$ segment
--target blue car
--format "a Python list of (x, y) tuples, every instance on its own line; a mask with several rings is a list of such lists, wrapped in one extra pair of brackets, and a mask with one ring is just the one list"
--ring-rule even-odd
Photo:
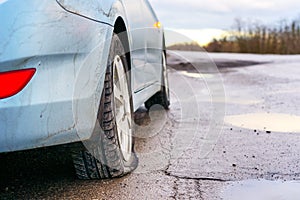
[(170, 104), (166, 65), (166, 54), (163, 29), (152, 8), (147, 0), (0, 0), (0, 153), (10, 152), (64, 144), (70, 144), (77, 176), (82, 179), (93, 179), (110, 178), (122, 176), (134, 170), (137, 165), (137, 157), (134, 151), (134, 123), (133, 116), (135, 111), (144, 104), (148, 109), (155, 104), (159, 104), (167, 110)]

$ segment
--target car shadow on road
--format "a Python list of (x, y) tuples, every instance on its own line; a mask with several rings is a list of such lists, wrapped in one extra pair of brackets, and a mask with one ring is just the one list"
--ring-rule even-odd
[[(50, 147), (24, 151), (0, 154), (0, 199), (23, 199), (24, 197), (33, 198), (38, 198), (41, 196), (47, 196), (60, 191), (65, 191), (76, 186), (87, 186), (96, 182), (93, 181), (81, 181), (76, 178), (71, 155), (67, 145), (62, 145), (60, 146)], [(144, 109), (139, 109), (135, 114), (135, 123), (141, 126), (148, 124), (150, 120), (149, 113)], [(102, 184), (98, 180), (97, 184)]]
[(74, 180), (74, 173), (72, 161), (68, 149), (63, 146), (56, 146), (58, 147), (42, 148), (33, 150), (17, 152), (2, 154), (0, 154), (0, 189), (1, 197), (4, 193), (9, 194), (13, 194), (17, 192), (23, 190), (27, 190), (24, 188), (32, 187), (35, 185), (41, 185), (46, 182), (51, 181)]

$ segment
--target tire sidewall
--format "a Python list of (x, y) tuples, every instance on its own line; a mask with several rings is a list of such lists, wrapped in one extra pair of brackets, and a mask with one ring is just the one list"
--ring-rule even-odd
[[(134, 113), (133, 108), (133, 102), (131, 84), (131, 74), (128, 66), (128, 62), (126, 58), (126, 53), (123, 46), (122, 42), (117, 34), (113, 34), (111, 44), (107, 68), (111, 68), (108, 70), (111, 70), (111, 75), (113, 76), (114, 73), (113, 64), (115, 56), (120, 56), (121, 59), (124, 67), (124, 71), (126, 74), (127, 83), (128, 87), (130, 105), (132, 116), (131, 121), (132, 119), (132, 125), (134, 121), (133, 117)], [(134, 129), (132, 126), (132, 148), (131, 157), (129, 161), (122, 160), (124, 167), (132, 167), (136, 161), (136, 155), (134, 149), (135, 140), (134, 139)], [(122, 157), (123, 158), (123, 157), (120, 146), (118, 138), (117, 129), (118, 124), (115, 121), (115, 128), (114, 126), (115, 132), (115, 136), (116, 140), (118, 143), (119, 150)], [(114, 116), (116, 116), (115, 104), (114, 99), (114, 93), (112, 90), (112, 104)], [(111, 78), (112, 82), (111, 83), (113, 86), (113, 78), (112, 76)], [(126, 168), (125, 171), (127, 171)]]

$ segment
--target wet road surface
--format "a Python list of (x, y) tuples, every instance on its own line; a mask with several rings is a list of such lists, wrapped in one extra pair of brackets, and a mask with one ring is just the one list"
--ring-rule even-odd
[[(66, 147), (58, 147), (6, 154), (0, 154), (0, 199), (206, 199), (238, 199), (238, 197), (256, 193), (262, 195), (253, 197), (253, 199), (297, 199), (299, 194), (295, 188), (299, 188), (300, 172), (300, 109), (298, 105), (300, 98), (300, 57), (294, 56), (247, 56), (216, 54), (211, 54), (219, 68), (220, 73), (210, 68), (201, 68), (207, 61), (202, 60), (208, 56), (197, 53), (178, 53), (182, 58), (169, 57), (170, 64), (169, 73), (172, 100), (170, 110), (166, 112), (154, 106), (148, 113), (143, 107), (136, 113), (136, 126), (137, 130), (136, 149), (140, 161), (138, 169), (133, 173), (120, 179), (97, 181), (86, 181), (76, 180), (72, 164)], [(193, 67), (183, 57), (199, 65), (201, 73)]]

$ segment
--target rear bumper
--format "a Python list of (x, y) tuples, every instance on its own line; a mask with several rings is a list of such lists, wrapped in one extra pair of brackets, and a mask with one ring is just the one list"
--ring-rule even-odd
[(78, 140), (75, 129), (72, 111), (72, 99), (74, 76), (74, 67), (68, 63), (72, 63), (73, 56), (50, 56), (38, 57), (30, 59), (26, 64), (37, 69), (36, 74), (26, 87), (19, 93), (9, 98), (0, 100), (0, 152), (20, 150), (33, 148), (55, 144), (64, 143)]
[(73, 142), (88, 139), (92, 133), (96, 120), (97, 111), (104, 80), (103, 72), (106, 66), (112, 32), (112, 27), (76, 16), (65, 11), (53, 0), (31, 0), (25, 1), (10, 0), (0, 4), (0, 18), (5, 20), (0, 22), (0, 72), (20, 69), (35, 68), (36, 72), (33, 78), (23, 90), (12, 97), (0, 100), (0, 152), (5, 152), (29, 149)]

